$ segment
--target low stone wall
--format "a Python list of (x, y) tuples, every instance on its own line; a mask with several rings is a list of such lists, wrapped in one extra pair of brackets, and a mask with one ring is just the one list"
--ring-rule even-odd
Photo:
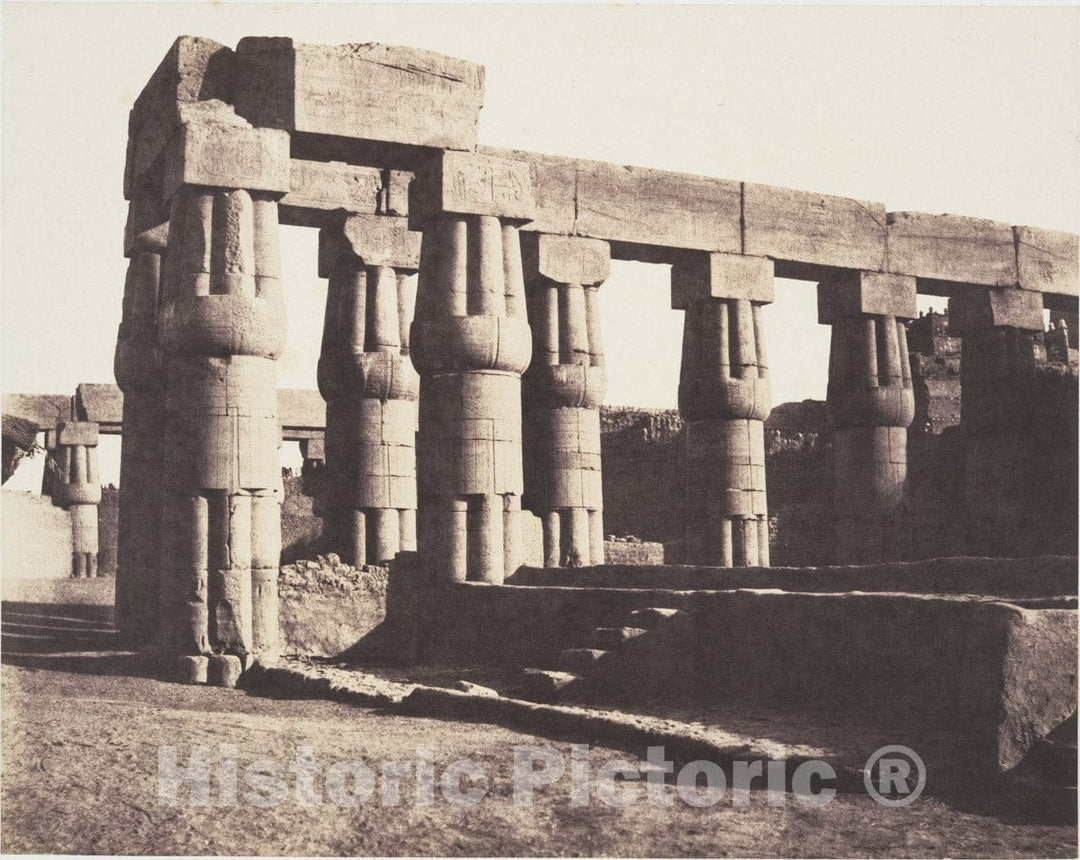
[(509, 585), (599, 588), (699, 590), (764, 589), (812, 592), (900, 592), (916, 594), (971, 594), (1015, 599), (1052, 597), (1077, 594), (1077, 558), (1047, 556), (1026, 559), (976, 558), (940, 558), (917, 562), (854, 566), (743, 568), (609, 565), (576, 569), (524, 567), (508, 580)]
[(1001, 770), (1014, 766), (1033, 743), (1076, 709), (1076, 609), (1024, 608), (986, 597), (867, 593), (793, 593), (778, 591), (670, 591), (645, 589), (490, 586), (468, 583), (440, 589), (430, 602), (430, 614), (415, 629), (418, 653), (430, 660), (463, 664), (478, 663), (553, 668), (561, 650), (589, 645), (592, 629), (629, 625), (631, 610), (652, 607), (680, 608), (684, 612), (599, 663), (593, 687), (613, 700), (735, 701), (763, 710), (825, 712), (834, 708), (910, 732), (937, 732), (968, 748), (981, 767)]

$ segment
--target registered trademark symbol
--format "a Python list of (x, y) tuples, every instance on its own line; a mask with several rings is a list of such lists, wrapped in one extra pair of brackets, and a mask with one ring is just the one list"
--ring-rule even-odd
[[(887, 745), (874, 752), (867, 761), (863, 771), (864, 785), (869, 795), (879, 804), (891, 807), (904, 807), (915, 801), (923, 792), (926, 782), (926, 770), (924, 762), (915, 751), (904, 745)], [(916, 783), (912, 787), (912, 778)]]

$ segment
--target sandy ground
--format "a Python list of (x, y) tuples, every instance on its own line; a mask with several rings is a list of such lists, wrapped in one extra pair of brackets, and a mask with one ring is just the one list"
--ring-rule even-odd
[[(675, 801), (669, 808), (649, 804), (643, 796), (624, 808), (610, 807), (594, 796), (587, 807), (572, 807), (569, 777), (538, 791), (531, 806), (515, 806), (511, 779), (515, 746), (543, 745), (569, 763), (570, 746), (485, 725), (401, 717), (327, 702), (265, 700), (236, 691), (178, 686), (141, 678), (79, 674), (3, 666), (3, 703), (2, 849), (6, 852), (91, 853), (403, 855), (884, 856), (1076, 856), (1075, 828), (1006, 823), (996, 818), (962, 812), (925, 796), (904, 809), (885, 809), (866, 797), (839, 796), (822, 808), (802, 807), (789, 794), (783, 807), (768, 806), (766, 792), (754, 792), (749, 806), (735, 807), (728, 796), (712, 808), (694, 808), (681, 801), (671, 785), (662, 790)], [(357, 808), (338, 806), (348, 793), (331, 794), (326, 784), (331, 764), (361, 760), (378, 773), (382, 762), (415, 762), (417, 747), (429, 747), (437, 781), (451, 762), (468, 757), (482, 770), (487, 793), (475, 806), (461, 807), (448, 802), (437, 787), (432, 805), (416, 805), (416, 782), (411, 773), (401, 780), (399, 806), (382, 806), (383, 783)], [(229, 806), (216, 772), (211, 780), (210, 805), (196, 806), (182, 787), (175, 807), (158, 797), (159, 747), (174, 747), (179, 765), (186, 766), (196, 745), (207, 747), (213, 771), (234, 756), (239, 779), (236, 805)], [(246, 797), (245, 767), (259, 758), (291, 766), (305, 746), (320, 769), (306, 798), (297, 789), (296, 773), (287, 773), (288, 796), (281, 805), (261, 809)], [(626, 755), (598, 748), (591, 751), (587, 762), (594, 777), (604, 762)]]
[[(110, 651), (111, 625), (93, 614), (21, 613), (4, 610), (4, 640), (0, 845), (4, 852), (155, 854), (705, 856), (1057, 856), (1077, 856), (1077, 828), (1018, 821), (1008, 815), (962, 809), (925, 795), (908, 807), (888, 810), (865, 796), (839, 795), (825, 807), (802, 806), (792, 795), (780, 795), (773, 807), (765, 791), (752, 792), (748, 806), (734, 805), (730, 790), (714, 807), (696, 808), (683, 801), (674, 785), (657, 786), (670, 805), (650, 804), (640, 783), (620, 783), (615, 794), (633, 801), (622, 807), (607, 805), (597, 793), (596, 778), (604, 764), (629, 755), (600, 747), (590, 749), (585, 763), (592, 780), (571, 779), (571, 745), (490, 725), (415, 718), (323, 701), (288, 701), (259, 698), (241, 691), (173, 685), (143, 677), (139, 661)], [(542, 746), (567, 766), (567, 775), (536, 792), (531, 806), (514, 803), (514, 747)], [(209, 803), (198, 804), (187, 786), (162, 796), (160, 756), (171, 748), (180, 767), (188, 767), (202, 746), (209, 762)], [(439, 788), (449, 765), (466, 758), (474, 765), (483, 797), (469, 806), (451, 803)], [(256, 760), (282, 766), (281, 797), (273, 798), (274, 786), (249, 768)], [(362, 801), (354, 796), (356, 761), (373, 775), (372, 794)], [(436, 786), (429, 794), (415, 770), (419, 749), (426, 749)], [(386, 805), (394, 780), (381, 776), (386, 763), (400, 765), (397, 805)], [(573, 791), (589, 785), (588, 805), (574, 805)], [(297, 755), (308, 751), (312, 764), (297, 764)], [(228, 789), (234, 774), (237, 786), (233, 803)]]

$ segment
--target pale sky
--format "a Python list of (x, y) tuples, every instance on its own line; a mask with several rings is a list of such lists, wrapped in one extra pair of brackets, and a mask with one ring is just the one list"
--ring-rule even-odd
[[(177, 35), (200, 35), (234, 46), (244, 35), (282, 35), (313, 43), (382, 42), (427, 48), (486, 65), (486, 96), (480, 124), (481, 143), (786, 186), (884, 202), (890, 211), (950, 212), (1073, 232), (1080, 230), (1080, 9), (1073, 7), (825, 7), (422, 5), (3, 4), (1, 388), (7, 392), (72, 393), (78, 382), (109, 382), (124, 281), (122, 180), (128, 109)], [(617, 263), (600, 296), (609, 372), (608, 403), (674, 407), (683, 314), (670, 310), (667, 267)], [(765, 318), (775, 403), (824, 395), (829, 330), (816, 324), (813, 284), (781, 281)], [(289, 349), (279, 364), (279, 386), (313, 388), (326, 284), (316, 276), (316, 233), (293, 228), (283, 230), (283, 259), (289, 310)], [(103, 450), (103, 479), (112, 469)]]

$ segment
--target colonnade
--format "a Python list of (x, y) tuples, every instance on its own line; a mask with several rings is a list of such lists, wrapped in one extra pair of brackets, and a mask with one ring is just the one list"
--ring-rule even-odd
[[(336, 210), (321, 222), (318, 274), (329, 282), (317, 384), (326, 404), (325, 452), (312, 440), (304, 451), (306, 472), (325, 458), (325, 491), (316, 503), (336, 550), (353, 565), (382, 562), (417, 549), (430, 582), (501, 583), (523, 563), (526, 516), (540, 518), (545, 566), (602, 565), (604, 550), (599, 411), (606, 384), (598, 295), (609, 275), (613, 243), (527, 229), (535, 214), (530, 164), (482, 152), (442, 151), (415, 173), (407, 215), (374, 201), (369, 211)], [(276, 362), (284, 347), (285, 320), (278, 247), (279, 201), (290, 191), (287, 134), (251, 126), (190, 122), (169, 162), (162, 200), (139, 188), (133, 196), (125, 246), (129, 267), (114, 366), (124, 399), (117, 618), (123, 636), (177, 658), (178, 675), (195, 681), (229, 678), (254, 658), (274, 659), (278, 644), (277, 580), (281, 546)], [(685, 312), (678, 404), (684, 420), (683, 562), (724, 566), (768, 566), (769, 538), (763, 425), (772, 409), (763, 310), (773, 299), (774, 260), (763, 256), (670, 249), (672, 306)], [(830, 268), (818, 286), (819, 321), (832, 326), (828, 397), (833, 433), (837, 560), (856, 563), (904, 557), (906, 430), (915, 408), (904, 323), (915, 316), (915, 277)], [(1025, 378), (1015, 359), (1037, 327), (1033, 303), (1001, 313), (999, 290), (964, 299), (965, 412), (1007, 406), (991, 389), (1006, 377), (1021, 387)], [(64, 469), (54, 491), (79, 521), (74, 571), (91, 576), (97, 547), (91, 528), (96, 437), (70, 422), (56, 434)], [(989, 422), (1001, 433), (1014, 431), (1005, 413)], [(975, 455), (996, 445), (992, 434), (978, 437)]]

